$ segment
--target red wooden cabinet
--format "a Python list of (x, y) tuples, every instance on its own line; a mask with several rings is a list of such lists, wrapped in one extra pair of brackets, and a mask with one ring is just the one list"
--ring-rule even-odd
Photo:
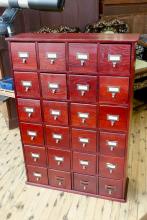
[(135, 52), (135, 45), (139, 36), (134, 34), (59, 34), (32, 34), (26, 33), (9, 38), (10, 57), (11, 57), (15, 87), (20, 129), (26, 166), (27, 182), (30, 184), (79, 193), (123, 202), (126, 200), (127, 188), (127, 179), (126, 172), (131, 106), (133, 93), (132, 89), (134, 72)]

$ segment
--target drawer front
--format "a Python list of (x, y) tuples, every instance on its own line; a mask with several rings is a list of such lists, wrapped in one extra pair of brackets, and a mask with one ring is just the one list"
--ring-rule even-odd
[(17, 96), (31, 98), (40, 98), (40, 91), (38, 77), (37, 73), (32, 73), (24, 72), (26, 73), (22, 72), (24, 73), (18, 72), (14, 72), (15, 83)]
[(100, 74), (116, 74), (129, 75), (130, 73), (130, 55), (131, 47), (130, 45), (114, 44), (102, 44), (100, 45), (99, 60), (99, 70)]
[(73, 185), (74, 190), (79, 191), (85, 192), (88, 193), (96, 194), (97, 192), (96, 187), (97, 189), (96, 184), (97, 186), (96, 181), (96, 177), (92, 176), (78, 174), (74, 174), (74, 187)]
[(95, 131), (89, 131), (76, 129), (72, 129), (72, 147), (75, 151), (76, 150), (84, 152), (91, 152), (95, 153), (97, 150), (97, 136)]
[(129, 112), (128, 108), (122, 107), (111, 106), (101, 105), (100, 108), (100, 128), (103, 129), (108, 129), (116, 131), (126, 131), (128, 127), (128, 120)]
[(35, 47), (35, 43), (11, 43), (11, 51), (12, 57), (13, 69), (24, 70), (36, 70), (37, 68), (36, 54)]
[(70, 151), (51, 149), (48, 149), (48, 154), (49, 168), (54, 169), (61, 170), (70, 171), (70, 153), (71, 155)]
[(39, 52), (40, 68), (41, 70), (50, 71), (64, 71), (66, 70), (65, 55), (65, 44), (63, 43), (40, 43), (38, 44), (39, 48)]
[(93, 73), (97, 72), (97, 44), (89, 44), (79, 43), (81, 44), (75, 43), (70, 43), (69, 46), (69, 70), (74, 72), (83, 73)]
[(124, 174), (124, 160), (123, 158), (103, 156), (101, 155), (99, 158), (99, 175), (102, 177), (106, 177), (110, 178), (119, 179), (123, 178)]
[(41, 110), (40, 102), (39, 100), (23, 99), (18, 99), (18, 108), (19, 120), (21, 121), (36, 122), (40, 122), (42, 121)]
[(129, 85), (129, 78), (127, 77), (112, 77), (102, 76), (100, 77), (99, 86), (99, 102), (102, 103), (110, 103), (126, 104), (128, 103)]
[(46, 126), (46, 143), (49, 147), (62, 148), (69, 148), (69, 128), (65, 127), (60, 127), (50, 126)]
[(104, 154), (116, 157), (123, 157), (125, 156), (126, 142), (126, 136), (125, 134), (113, 133), (104, 132), (100, 132), (100, 153), (103, 154)]
[(99, 178), (99, 195), (104, 196), (106, 196), (114, 198), (118, 198), (119, 199), (123, 198), (123, 181), (121, 180), (116, 180), (104, 178)]
[(97, 91), (97, 77), (91, 76), (69, 76), (69, 81), (70, 99), (72, 101), (89, 102), (96, 102), (96, 98), (97, 94), (96, 89)]
[(96, 107), (95, 105), (91, 105), (81, 104), (72, 103), (71, 106), (71, 122), (72, 126), (80, 127), (85, 128), (96, 128)]
[(28, 164), (27, 169), (28, 181), (31, 182), (38, 184), (48, 185), (48, 180), (47, 169), (45, 168), (39, 167), (29, 166)]
[(66, 76), (65, 74), (61, 75), (57, 74), (45, 74), (41, 73), (40, 78), (41, 76), (42, 93), (43, 98), (48, 99), (58, 100), (63, 99), (67, 99), (67, 89), (66, 80)]
[(38, 147), (24, 146), (24, 150), (25, 158), (27, 165), (31, 165), (38, 166), (46, 167), (46, 155), (45, 148)]
[(24, 123), (20, 123), (20, 127), (22, 139), (23, 143), (29, 145), (44, 145), (43, 134), (43, 127), (41, 125), (37, 125)]
[(79, 173), (86, 174), (95, 175), (96, 173), (96, 156), (94, 155), (86, 154), (75, 152), (73, 152), (73, 171)]
[(47, 123), (51, 125), (68, 125), (68, 104), (64, 102), (55, 102), (47, 101), (43, 101), (44, 120)]
[(49, 181), (49, 185), (53, 186), (54, 187), (67, 189), (71, 189), (71, 174), (68, 172), (66, 172), (54, 170), (49, 169), (48, 172)]

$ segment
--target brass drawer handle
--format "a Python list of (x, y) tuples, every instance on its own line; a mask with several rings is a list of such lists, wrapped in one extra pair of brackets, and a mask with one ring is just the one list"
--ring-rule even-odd
[(106, 163), (106, 168), (108, 168), (110, 173), (111, 175), (114, 169), (115, 170), (117, 167), (117, 165), (110, 163)]
[(59, 88), (59, 84), (55, 83), (49, 83), (48, 86), (52, 93), (53, 94), (55, 94)]
[(40, 173), (34, 172), (33, 175), (36, 179), (36, 181), (38, 181), (42, 178), (42, 174)]
[(84, 96), (87, 91), (88, 93), (89, 89), (89, 85), (87, 85), (77, 84), (77, 90), (80, 91), (82, 97), (83, 96)]
[(89, 113), (84, 113), (78, 112), (78, 117), (82, 119), (82, 123), (85, 124), (87, 118), (88, 120), (89, 118)]
[(64, 157), (60, 157), (56, 156), (54, 158), (57, 163), (58, 166), (62, 164), (64, 161)]
[(32, 108), (26, 107), (24, 108), (26, 113), (27, 113), (29, 118), (33, 115), (31, 114), (34, 113), (34, 109)]
[(79, 142), (82, 143), (83, 148), (86, 147), (86, 144), (89, 144), (89, 140), (90, 139), (86, 138), (79, 137)]
[(106, 141), (107, 145), (110, 149), (112, 151), (116, 148), (118, 147), (118, 142), (116, 141)]
[(89, 183), (90, 182), (86, 181), (81, 180), (80, 183), (83, 187), (84, 192), (86, 189), (87, 191), (87, 186), (88, 188)]
[(79, 60), (80, 60), (81, 66), (85, 66), (83, 65), (85, 64), (88, 59), (89, 61), (89, 54), (85, 53), (79, 53), (79, 51), (76, 55), (76, 59)]
[(108, 92), (112, 94), (112, 98), (115, 98), (116, 94), (120, 93), (120, 87), (118, 87), (108, 86), (107, 89)]
[(105, 185), (105, 189), (106, 189), (109, 195), (113, 195), (112, 194), (116, 189), (116, 187), (108, 185)]
[(56, 177), (56, 181), (57, 181), (59, 186), (63, 185), (64, 181), (64, 178), (62, 177)]
[(111, 122), (111, 126), (114, 126), (115, 123), (119, 121), (119, 115), (109, 115), (108, 113), (107, 118), (107, 120)]
[(81, 160), (80, 159), (80, 164), (84, 170), (89, 166), (89, 161)]
[(40, 158), (40, 154), (32, 153), (31, 154), (32, 159), (33, 157), (34, 162), (35, 162)]
[(55, 53), (47, 53), (47, 60), (48, 58), (50, 60), (50, 64), (53, 65), (57, 59), (57, 54)]
[(56, 140), (56, 144), (58, 144), (62, 139), (62, 135), (60, 134), (54, 134), (53, 133), (52, 138)]
[(32, 86), (32, 82), (30, 81), (21, 81), (23, 87), (25, 87), (25, 92), (29, 92), (28, 91)]
[(119, 55), (116, 55), (108, 54), (108, 61), (111, 62), (112, 62), (113, 69), (114, 68), (116, 68), (118, 62), (119, 63), (121, 61), (121, 57), (123, 56)]
[(27, 135), (30, 136), (32, 142), (35, 138), (36, 136), (37, 138), (37, 132), (31, 131), (27, 131)]
[(18, 52), (18, 56), (21, 60), (22, 58), (22, 63), (25, 64), (26, 63), (28, 58), (29, 58), (29, 53), (27, 52)]
[(53, 117), (55, 121), (56, 120), (57, 120), (60, 115), (61, 115), (61, 111), (55, 110), (51, 110), (50, 113)]

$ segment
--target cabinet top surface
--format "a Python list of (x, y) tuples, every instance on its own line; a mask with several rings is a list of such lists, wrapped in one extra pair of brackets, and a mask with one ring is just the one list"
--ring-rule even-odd
[(139, 38), (139, 34), (105, 34), (99, 33), (101, 34), (91, 33), (60, 33), (56, 34), (50, 33), (41, 33), (43, 34), (37, 33), (21, 33), (23, 34), (19, 34), (12, 37), (7, 38), (8, 41), (27, 42), (29, 41), (32, 42), (36, 41), (37, 42), (66, 42), (64, 41), (73, 42), (105, 42), (103, 43), (117, 42), (124, 43), (137, 42)]

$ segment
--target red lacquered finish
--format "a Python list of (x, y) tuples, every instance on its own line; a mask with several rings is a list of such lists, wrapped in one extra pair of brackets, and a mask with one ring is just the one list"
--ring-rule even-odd
[(38, 77), (37, 73), (23, 72), (14, 72), (15, 79), (15, 83), (16, 91), (18, 97), (37, 98), (40, 98), (40, 91)]
[(48, 185), (48, 179), (47, 172), (47, 168), (32, 166), (28, 165), (27, 167), (27, 171), (28, 181), (34, 183), (39, 184)]
[(72, 147), (75, 151), (76, 150), (83, 152), (89, 152), (96, 153), (97, 149), (97, 133), (94, 131), (90, 131), (78, 129), (72, 129)]
[(73, 155), (73, 171), (79, 173), (84, 174), (95, 175), (96, 173), (96, 157), (95, 155), (82, 153), (74, 152)]
[(33, 124), (24, 123), (20, 123), (20, 127), (22, 139), (22, 142), (27, 145), (42, 145), (44, 144), (43, 133), (43, 127), (41, 125)]
[(69, 148), (69, 129), (68, 127), (46, 126), (46, 143), (49, 147), (62, 148)]
[(99, 175), (102, 177), (106, 177), (116, 179), (120, 179), (124, 177), (124, 158), (115, 157), (103, 156), (101, 155), (99, 158)]
[(106, 196), (114, 198), (115, 196), (115, 198), (119, 198), (119, 199), (123, 197), (124, 196), (123, 193), (123, 180), (116, 180), (105, 178), (99, 178), (99, 194), (103, 196)]
[(99, 70), (100, 74), (105, 74), (110, 75), (108, 74), (121, 75), (129, 75), (130, 73), (130, 51), (131, 47), (129, 44), (123, 45), (125, 44), (102, 44), (100, 45), (99, 58)]
[(61, 75), (57, 74), (56, 75), (52, 74), (49, 74), (41, 73), (40, 78), (41, 76), (42, 93), (43, 98), (48, 99), (55, 100), (66, 99), (67, 97), (67, 89), (66, 80), (66, 76), (65, 74)]
[(69, 70), (71, 71), (85, 74), (86, 73), (95, 73), (97, 70), (97, 44), (84, 44), (70, 43), (69, 46)]
[(64, 102), (44, 101), (43, 104), (44, 120), (47, 124), (54, 125), (68, 125), (68, 106), (67, 102)]
[(99, 82), (100, 87), (99, 88), (99, 101), (100, 103), (117, 104), (128, 104), (129, 85), (129, 77), (117, 77), (105, 76), (101, 76)]
[(42, 121), (41, 111), (41, 107), (40, 102), (39, 100), (25, 99), (20, 99), (19, 97), (18, 102), (18, 109), (19, 119), (20, 121), (33, 122), (38, 122), (38, 123)]
[(24, 146), (25, 159), (27, 164), (27, 165), (31, 165), (38, 166), (46, 167), (47, 163), (46, 159), (46, 155), (45, 148), (33, 146), (34, 147), (30, 146)]
[(20, 70), (37, 70), (36, 54), (35, 47), (35, 43), (11, 43), (11, 44), (12, 57), (13, 69)]
[(95, 194), (97, 193), (97, 188), (96, 177), (94, 176), (92, 176), (77, 174), (75, 172), (74, 177), (74, 184), (73, 186), (74, 190), (85, 192)]
[(70, 159), (71, 161), (70, 157), (71, 157), (70, 153), (71, 155), (70, 151), (65, 150), (49, 149), (48, 150), (48, 154), (49, 168), (54, 169), (66, 171), (70, 171)]
[(123, 157), (125, 156), (126, 144), (127, 146), (126, 139), (126, 134), (116, 133), (104, 132), (100, 132), (100, 153), (103, 154), (104, 154), (116, 157)]
[(97, 77), (93, 76), (80, 76), (82, 75), (74, 76), (70, 75), (69, 78), (69, 86), (70, 96), (70, 100), (74, 102), (76, 101), (85, 102), (92, 102), (90, 103), (96, 102), (97, 94)]
[(50, 43), (40, 43), (38, 44), (39, 50), (39, 55), (40, 65), (40, 69), (46, 71), (50, 72), (51, 71), (64, 71), (66, 70), (65, 53), (65, 44), (63, 43), (54, 43), (56, 44)]
[(53, 186), (54, 187), (67, 189), (71, 189), (71, 176), (70, 172), (66, 172), (54, 170), (48, 169), (49, 185)]
[(127, 107), (110, 106), (106, 105), (101, 105), (99, 109), (99, 118), (100, 128), (103, 129), (107, 129), (113, 131), (127, 131), (128, 125), (129, 112)]
[(96, 106), (94, 105), (80, 104), (72, 103), (70, 107), (71, 109), (71, 122), (72, 126), (74, 126), (84, 128), (96, 128), (96, 123), (97, 125), (96, 118), (97, 113), (96, 109)]

